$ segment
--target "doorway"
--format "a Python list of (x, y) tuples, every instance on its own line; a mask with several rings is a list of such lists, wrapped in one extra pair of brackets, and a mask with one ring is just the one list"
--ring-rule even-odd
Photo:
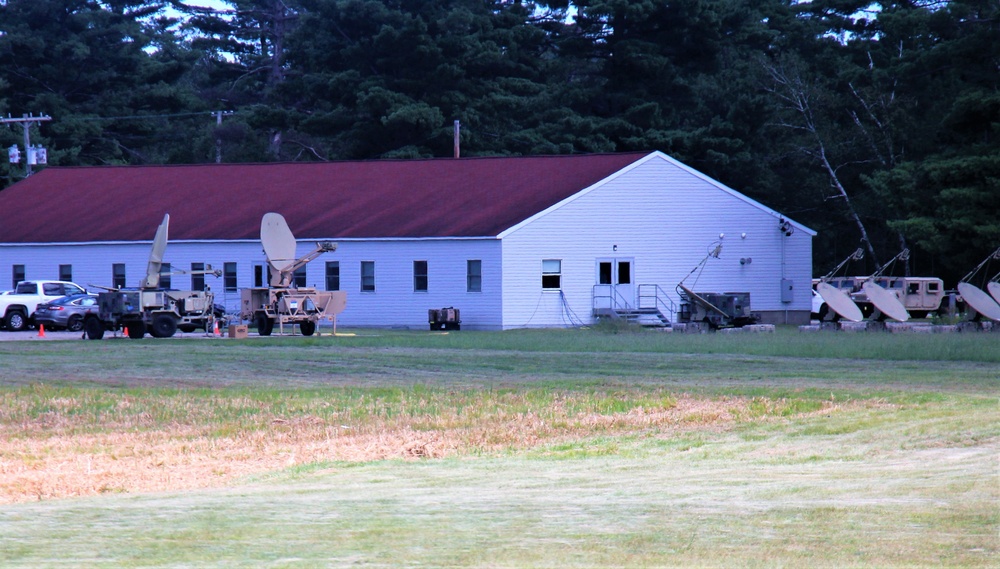
[(597, 293), (594, 295), (602, 297), (603, 303), (608, 305), (603, 308), (610, 308), (618, 310), (635, 308), (635, 295), (633, 281), (634, 258), (606, 258), (597, 260)]

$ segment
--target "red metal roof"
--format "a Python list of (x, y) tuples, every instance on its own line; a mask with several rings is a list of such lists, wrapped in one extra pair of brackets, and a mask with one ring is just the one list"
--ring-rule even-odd
[(82, 167), (50, 167), (0, 192), (0, 243), (90, 242), (151, 240), (165, 212), (170, 214), (169, 240), (258, 239), (262, 214), (272, 211), (283, 215), (296, 238), (397, 238), (494, 236), (552, 205), (580, 191), (644, 157), (645, 153), (557, 156), (297, 163)]

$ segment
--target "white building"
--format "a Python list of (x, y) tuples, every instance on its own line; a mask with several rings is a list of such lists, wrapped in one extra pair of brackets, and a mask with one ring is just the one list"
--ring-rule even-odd
[[(163, 259), (174, 269), (193, 269), (205, 264), (225, 271), (223, 278), (205, 277), (205, 283), (231, 311), (239, 305), (239, 288), (263, 284), (265, 261), (259, 239), (260, 217), (270, 210), (284, 215), (304, 255), (318, 241), (335, 240), (339, 248), (314, 260), (299, 277), (299, 284), (348, 291), (347, 309), (337, 318), (340, 326), (426, 327), (428, 308), (460, 308), (463, 330), (590, 325), (601, 308), (657, 307), (672, 322), (680, 300), (675, 288), (679, 282), (698, 292), (750, 292), (752, 309), (768, 323), (808, 323), (811, 300), (811, 245), (815, 232), (659, 152), (648, 153), (314, 163), (48, 168), (0, 193), (0, 280), (0, 288), (24, 279), (60, 278), (84, 285), (137, 286), (144, 276), (152, 238), (165, 212), (171, 215), (169, 242)], [(180, 289), (201, 287), (200, 278), (176, 273), (168, 285)], [(721, 244), (719, 256), (708, 255)]]

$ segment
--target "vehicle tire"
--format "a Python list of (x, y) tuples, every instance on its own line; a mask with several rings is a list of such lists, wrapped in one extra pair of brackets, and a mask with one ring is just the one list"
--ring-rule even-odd
[(11, 331), (22, 331), (28, 329), (28, 320), (25, 314), (19, 310), (13, 310), (7, 314), (5, 321), (6, 328)]
[(187, 333), (194, 332), (197, 328), (198, 327), (192, 325), (186, 324), (188, 325), (179, 325), (178, 328), (181, 332)]
[(257, 330), (259, 336), (267, 336), (271, 335), (274, 323), (272, 319), (268, 318), (265, 314), (261, 313), (256, 316), (255, 323)]
[(103, 338), (105, 330), (103, 322), (98, 317), (88, 317), (83, 323), (83, 325), (87, 338), (91, 340), (99, 340)]
[(316, 327), (316, 322), (310, 321), (304, 321), (299, 324), (300, 330), (303, 336), (311, 336), (315, 333)]
[(151, 324), (150, 333), (153, 337), (162, 338), (167, 338), (171, 337), (176, 333), (178, 326), (176, 318), (169, 314), (159, 314), (154, 316)]
[(73, 332), (77, 332), (83, 330), (83, 319), (81, 315), (73, 314), (75, 315), (70, 316), (67, 322), (66, 330)]
[(142, 339), (146, 332), (146, 324), (140, 321), (132, 321), (124, 325), (128, 332), (128, 337), (135, 340)]

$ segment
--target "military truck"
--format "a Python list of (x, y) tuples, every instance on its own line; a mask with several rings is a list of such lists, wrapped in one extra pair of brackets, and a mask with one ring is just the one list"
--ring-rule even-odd
[(98, 293), (98, 313), (87, 315), (84, 321), (84, 330), (88, 338), (93, 340), (102, 339), (106, 331), (123, 331), (130, 339), (142, 339), (147, 332), (151, 337), (164, 338), (173, 336), (178, 329), (201, 329), (210, 330), (214, 325), (214, 295), (209, 291), (178, 291), (164, 290), (118, 289)]
[(346, 293), (342, 291), (320, 291), (315, 288), (294, 286), (294, 273), (322, 254), (335, 251), (337, 247), (333, 242), (318, 242), (313, 250), (300, 258), (296, 258), (297, 243), (283, 216), (277, 213), (268, 213), (263, 216), (261, 224), (261, 240), (270, 273), (269, 286), (241, 289), (241, 303), (240, 318), (253, 323), (259, 335), (270, 336), (277, 324), (280, 333), (284, 333), (286, 324), (292, 331), (297, 324), (302, 335), (309, 336), (314, 334), (320, 321), (326, 319), (336, 323), (336, 316), (346, 308)]
[[(147, 332), (153, 337), (164, 338), (173, 336), (177, 330), (212, 329), (215, 317), (214, 306), (214, 294), (209, 291), (180, 291), (160, 288), (162, 261), (167, 242), (169, 214), (165, 215), (156, 232), (151, 250), (146, 276), (138, 288), (106, 289), (98, 294), (98, 312), (87, 315), (84, 321), (84, 332), (88, 339), (95, 340), (102, 339), (106, 331), (123, 331), (131, 339), (142, 339)], [(212, 269), (209, 264), (203, 271), (175, 271), (169, 274), (210, 274), (221, 277), (221, 271)]]

